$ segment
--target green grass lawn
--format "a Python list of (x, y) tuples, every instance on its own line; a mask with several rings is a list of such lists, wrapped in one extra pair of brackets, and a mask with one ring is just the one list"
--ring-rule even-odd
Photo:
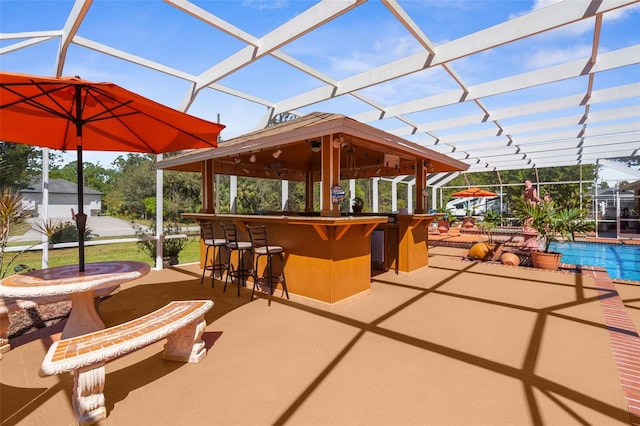
[[(135, 242), (129, 243), (121, 243), (96, 246), (85, 246), (85, 263), (122, 260), (137, 261), (148, 263), (151, 267), (155, 267), (155, 260), (151, 259), (148, 255), (138, 250), (137, 246)], [(48, 266), (51, 267), (69, 265), (78, 263), (78, 247), (73, 248), (64, 248), (49, 250), (49, 259)], [(41, 251), (32, 251), (19, 254), (9, 268), (7, 275), (13, 274), (13, 267), (20, 264), (25, 264), (30, 268), (41, 269)], [(189, 263), (199, 261), (199, 246), (197, 238), (190, 238), (190, 242), (186, 246), (181, 252), (179, 256), (180, 263)], [(10, 252), (4, 253), (3, 270), (16, 253)]]

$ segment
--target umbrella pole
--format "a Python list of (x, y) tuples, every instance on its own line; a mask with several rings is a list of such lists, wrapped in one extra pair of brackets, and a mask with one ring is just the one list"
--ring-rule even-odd
[(83, 124), (82, 120), (81, 91), (81, 86), (75, 86), (76, 121), (77, 151), (77, 172), (78, 182), (77, 186), (78, 212), (75, 216), (76, 224), (78, 231), (79, 268), (80, 273), (85, 271), (84, 240), (86, 225), (86, 214), (84, 214), (84, 189), (83, 166), (82, 141), (82, 130)]
[(84, 272), (85, 268), (84, 243), (84, 236), (86, 228), (86, 221), (87, 217), (84, 211), (84, 202), (83, 191), (84, 187), (83, 170), (82, 145), (78, 143), (77, 150), (77, 169), (78, 183), (77, 187), (78, 197), (78, 212), (75, 216), (76, 224), (78, 231), (79, 268), (79, 272)]

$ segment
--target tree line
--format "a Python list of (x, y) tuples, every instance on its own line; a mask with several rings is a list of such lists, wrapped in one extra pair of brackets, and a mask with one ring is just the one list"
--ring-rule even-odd
[[(150, 218), (155, 216), (156, 200), (156, 175), (154, 166), (155, 156), (144, 154), (126, 154), (118, 157), (108, 167), (84, 161), (85, 186), (103, 193), (103, 214), (120, 217), (137, 218)], [(0, 189), (18, 190), (27, 187), (32, 177), (42, 175), (42, 152), (39, 148), (26, 145), (0, 142)], [(164, 215), (167, 221), (179, 221), (181, 212), (198, 212), (201, 208), (201, 178), (199, 173), (164, 171)], [(594, 189), (592, 183), (597, 176), (598, 165), (584, 165), (538, 169), (539, 182), (572, 182), (561, 185), (549, 185), (545, 187), (553, 199), (564, 204), (575, 205), (579, 201), (580, 187), (579, 180), (586, 182), (583, 186), (583, 194)], [(239, 177), (236, 204), (236, 212), (250, 214), (282, 210), (280, 180)], [(451, 194), (460, 189), (451, 187), (481, 186), (494, 191), (500, 190), (500, 181), (507, 184), (522, 183), (526, 178), (536, 182), (535, 171), (531, 169), (496, 172), (472, 173), (462, 175), (451, 181), (443, 191), (443, 203), (452, 200)], [(53, 152), (50, 156), (50, 178), (59, 178), (77, 183), (77, 169), (75, 160), (64, 165), (60, 155)], [(356, 182), (356, 194), (350, 194), (347, 198), (359, 197), (365, 201), (365, 211), (371, 211), (374, 196), (372, 180), (359, 178)], [(300, 182), (289, 182), (288, 209), (294, 211), (304, 211), (304, 184)], [(392, 182), (381, 180), (378, 186), (379, 212), (390, 212), (392, 204)], [(229, 190), (230, 176), (220, 176), (216, 190), (220, 205), (219, 211), (223, 213), (230, 210)], [(507, 204), (522, 197), (522, 186), (503, 186), (504, 199)], [(406, 207), (407, 185), (398, 185), (398, 209)], [(319, 184), (315, 184), (315, 211), (319, 211)], [(342, 211), (349, 212), (348, 198), (341, 206)], [(631, 167), (637, 166), (637, 159), (625, 159)], [(343, 188), (349, 188), (348, 181), (341, 181)]]
[[(154, 166), (155, 155), (131, 154), (120, 155), (108, 166), (87, 162), (83, 162), (84, 186), (102, 192), (102, 214), (131, 218), (148, 218), (155, 215), (156, 197), (156, 175)], [(33, 178), (42, 176), (42, 149), (25, 145), (0, 142), (0, 190), (7, 189), (15, 191), (28, 187)], [(180, 221), (180, 211), (197, 211), (200, 207), (200, 175), (193, 173), (168, 171), (164, 175), (164, 214), (168, 221)], [(49, 179), (61, 178), (77, 184), (77, 161), (64, 163), (60, 154), (50, 151)]]

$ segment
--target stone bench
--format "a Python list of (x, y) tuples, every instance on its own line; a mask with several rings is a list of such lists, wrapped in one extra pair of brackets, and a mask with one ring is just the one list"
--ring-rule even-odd
[(75, 414), (80, 425), (91, 424), (107, 417), (103, 392), (105, 380), (105, 362), (130, 353), (167, 337), (162, 357), (168, 360), (197, 363), (206, 355), (205, 345), (201, 338), (206, 326), (204, 315), (214, 304), (209, 300), (197, 300), (195, 301), (174, 301), (155, 311), (137, 319), (99, 331), (55, 342), (48, 350), (40, 370), (41, 377), (68, 372), (72, 372), (74, 377), (72, 401)]
[[(67, 301), (71, 299), (69, 294), (58, 294), (49, 296), (35, 297), (27, 299), (7, 298), (0, 298), (0, 359), (2, 359), (2, 354), (10, 351), (9, 335), (10, 325), (9, 314), (16, 311), (33, 308), (43, 305)], [(119, 286), (99, 289), (95, 291), (95, 298), (98, 299), (106, 297), (118, 290)]]

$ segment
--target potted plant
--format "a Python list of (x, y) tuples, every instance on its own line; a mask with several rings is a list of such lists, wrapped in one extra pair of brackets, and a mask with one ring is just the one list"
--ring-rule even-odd
[(473, 228), (475, 225), (475, 221), (473, 217), (470, 215), (468, 215), (463, 217), (463, 226), (466, 228)]
[(358, 213), (362, 212), (363, 208), (364, 202), (361, 197), (356, 197), (353, 199), (352, 210), (354, 213)]
[(492, 236), (493, 231), (497, 226), (500, 222), (500, 215), (496, 211), (492, 210), (487, 210), (482, 221), (478, 225), (482, 232), (487, 234), (489, 244), (493, 244), (493, 234)]
[[(162, 239), (163, 265), (166, 267), (178, 264), (179, 262), (178, 256), (182, 249), (189, 243), (189, 239), (185, 237), (165, 238)], [(151, 259), (155, 259), (156, 255), (156, 241), (149, 232), (148, 229), (132, 222), (132, 226), (140, 240), (136, 243), (139, 249), (149, 255)], [(177, 223), (169, 223), (164, 230), (164, 235), (172, 235), (181, 233), (181, 226)]]
[(452, 210), (448, 213), (447, 217), (448, 216), (449, 225), (451, 226), (457, 223), (458, 222), (458, 218), (455, 215), (453, 210)]
[(457, 221), (457, 219), (453, 212), (445, 207), (440, 207), (436, 209), (436, 213), (441, 214), (443, 216), (437, 220), (437, 226), (438, 232), (443, 234), (448, 232), (451, 225)]
[(483, 219), (478, 225), (482, 232), (487, 234), (488, 241), (475, 243), (470, 249), (468, 254), (470, 258), (480, 260), (489, 260), (500, 257), (502, 250), (502, 244), (500, 243), (494, 244), (492, 232), (500, 221), (500, 216), (494, 210), (487, 210)]
[(182, 249), (187, 245), (188, 239), (183, 237), (171, 238), (166, 238), (166, 236), (163, 240), (163, 261), (169, 265), (175, 265), (179, 264), (179, 260), (178, 256)]
[(556, 205), (554, 201), (542, 202), (533, 204), (521, 199), (516, 207), (516, 211), (523, 224), (526, 222), (528, 227), (537, 231), (541, 249), (531, 252), (533, 266), (545, 269), (559, 269), (562, 253), (550, 252), (550, 246), (553, 241), (557, 241), (560, 237), (573, 242), (575, 233), (582, 233), (591, 230), (594, 225), (585, 219), (585, 211), (574, 207)]

